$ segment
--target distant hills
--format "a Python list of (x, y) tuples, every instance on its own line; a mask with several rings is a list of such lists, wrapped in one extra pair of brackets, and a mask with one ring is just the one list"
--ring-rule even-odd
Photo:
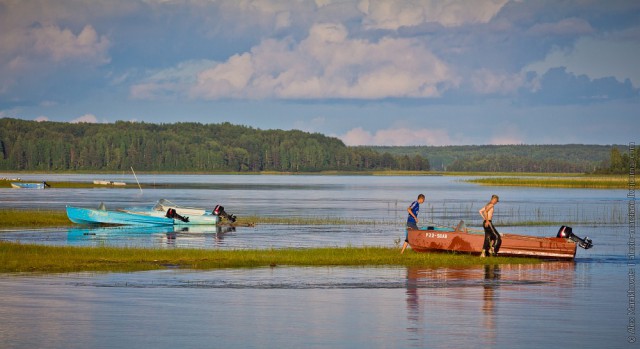
[(72, 170), (95, 171), (112, 171), (127, 170), (132, 166), (138, 171), (233, 172), (263, 172), (371, 171), (377, 170), (420, 171), (553, 172), (567, 172), (584, 173), (608, 166), (613, 148), (623, 153), (627, 151), (626, 146), (584, 145), (580, 144), (558, 145), (494, 145), (390, 147), (348, 147), (339, 139), (319, 134), (299, 131), (263, 130), (228, 123), (214, 124), (186, 123), (156, 124), (119, 121), (111, 124), (40, 122), (2, 117), (0, 121), (0, 170), (13, 171), (29, 170), (62, 171)]

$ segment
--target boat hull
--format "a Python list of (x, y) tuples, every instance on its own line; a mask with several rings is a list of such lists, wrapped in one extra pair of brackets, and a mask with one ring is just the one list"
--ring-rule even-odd
[[(474, 233), (463, 231), (435, 229), (426, 229), (407, 229), (407, 239), (412, 249), (417, 252), (459, 252), (480, 255), (484, 242), (484, 234)], [(571, 260), (575, 258), (577, 244), (569, 239), (553, 237), (539, 237), (511, 234), (502, 234), (502, 243), (497, 256), (513, 256), (543, 258), (548, 259)]]
[(151, 226), (174, 225), (174, 219), (163, 217), (159, 217), (136, 214), (126, 212), (102, 210), (82, 208), (67, 206), (66, 209), (68, 218), (73, 222), (79, 224), (102, 224), (125, 225)]
[[(174, 219), (175, 225), (216, 225), (218, 222), (218, 216), (208, 214), (202, 215), (191, 215), (180, 212), (181, 215), (188, 217), (189, 221), (185, 222), (179, 219)], [(159, 211), (155, 210), (124, 210), (123, 212), (139, 215), (144, 215), (154, 217), (166, 217), (166, 212)]]
[(12, 182), (11, 183), (12, 188), (25, 189), (45, 189), (45, 184), (44, 182), (34, 183)]

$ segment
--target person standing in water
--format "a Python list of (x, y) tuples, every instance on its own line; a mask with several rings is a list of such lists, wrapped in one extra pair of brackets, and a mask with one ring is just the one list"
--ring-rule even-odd
[(501, 237), (495, 228), (492, 222), (492, 218), (494, 211), (494, 207), (499, 201), (499, 197), (496, 195), (492, 195), (490, 202), (485, 205), (479, 212), (484, 221), (483, 220), (483, 225), (485, 233), (483, 248), (481, 253), (481, 257), (485, 257), (488, 255), (496, 256), (498, 252), (501, 244)]
[(408, 229), (419, 229), (417, 225), (418, 221), (418, 214), (420, 206), (425, 200), (425, 194), (419, 194), (417, 200), (413, 202), (407, 209), (408, 215), (406, 229), (405, 241), (401, 250), (401, 254), (403, 254), (408, 244)]

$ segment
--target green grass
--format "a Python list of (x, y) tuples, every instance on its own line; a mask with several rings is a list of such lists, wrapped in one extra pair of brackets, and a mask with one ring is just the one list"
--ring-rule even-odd
[(628, 176), (584, 176), (576, 177), (489, 177), (465, 180), (467, 182), (493, 186), (515, 186), (538, 187), (581, 188), (606, 189), (626, 189), (628, 186)]
[(14, 209), (4, 210), (0, 210), (0, 228), (9, 228), (26, 227), (30, 228), (41, 227), (61, 227), (74, 225), (68, 218), (65, 211), (53, 210), (22, 210)]
[(177, 249), (171, 250), (136, 248), (94, 247), (62, 247), (0, 242), (0, 272), (6, 273), (27, 272), (41, 272), (48, 273), (89, 271), (124, 272), (178, 268), (204, 270), (227, 268), (244, 268), (290, 266), (306, 266), (311, 267), (334, 266), (417, 266), (433, 268), (446, 267), (464, 267), (489, 264), (525, 264), (542, 263), (538, 259), (501, 257), (484, 259), (466, 254), (440, 253), (416, 253), (410, 250), (401, 255), (398, 249), (375, 247), (363, 247), (295, 249), (239, 250), (213, 250)]

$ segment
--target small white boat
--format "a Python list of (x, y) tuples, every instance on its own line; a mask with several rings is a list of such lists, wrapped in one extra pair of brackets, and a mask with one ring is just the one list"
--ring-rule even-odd
[(218, 205), (212, 211), (207, 211), (206, 209), (182, 206), (176, 204), (166, 199), (160, 199), (152, 208), (128, 208), (121, 211), (138, 215), (146, 215), (156, 217), (167, 217), (174, 218), (175, 224), (184, 225), (213, 225), (217, 224), (221, 221), (221, 217), (226, 219), (232, 223), (236, 220), (236, 216), (227, 214), (222, 206)]
[(124, 186), (127, 184), (124, 182), (118, 182), (102, 180), (94, 180), (93, 183), (97, 185), (105, 185), (120, 186)]

